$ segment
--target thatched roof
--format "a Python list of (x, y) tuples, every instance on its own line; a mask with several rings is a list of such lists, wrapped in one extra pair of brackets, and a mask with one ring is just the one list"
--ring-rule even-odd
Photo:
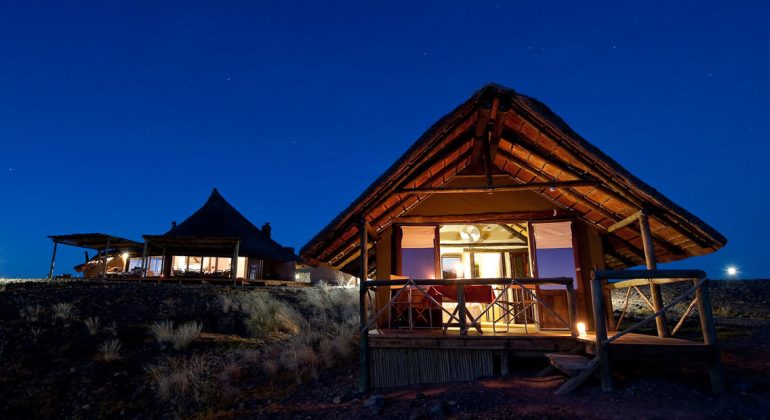
[(204, 205), (189, 217), (160, 237), (147, 235), (144, 237), (157, 246), (160, 241), (164, 241), (170, 246), (177, 246), (184, 247), (185, 242), (189, 243), (190, 247), (197, 248), (211, 246), (232, 249), (234, 243), (233, 238), (240, 238), (239, 255), (274, 261), (297, 261), (298, 258), (291, 249), (280, 245), (269, 237), (247, 219), (223, 198), (215, 187)]
[(710, 253), (725, 245), (726, 239), (713, 228), (642, 181), (576, 133), (543, 103), (502, 86), (491, 84), (481, 89), (467, 101), (433, 125), (414, 145), (337, 217), (303, 247), (300, 254), (305, 261), (335, 265), (358, 252), (358, 221), (363, 214), (375, 230), (381, 231), (432, 193), (408, 191), (413, 189), (441, 187), (456, 175), (476, 164), (488, 141), (490, 145), (489, 157), (493, 172), (505, 174), (515, 182), (525, 184), (574, 181), (574, 185), (557, 188), (543, 188), (534, 191), (565, 211), (604, 232), (605, 263), (612, 269), (644, 264), (643, 247), (637, 224), (632, 224), (608, 234), (607, 228), (643, 209), (649, 211), (658, 262), (667, 262)]

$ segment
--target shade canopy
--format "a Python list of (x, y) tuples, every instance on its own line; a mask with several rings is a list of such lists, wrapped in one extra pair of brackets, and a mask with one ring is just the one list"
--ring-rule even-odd
[(442, 189), (457, 175), (471, 173), (506, 177), (511, 182), (500, 190), (476, 188), (467, 192), (531, 190), (552, 203), (560, 216), (578, 219), (597, 228), (603, 237), (606, 267), (618, 269), (643, 264), (645, 260), (638, 223), (618, 224), (642, 210), (648, 211), (657, 262), (667, 262), (710, 253), (724, 246), (727, 239), (713, 228), (642, 181), (576, 133), (543, 103), (503, 86), (491, 84), (481, 89), (468, 100), (436, 123), (398, 160), (351, 204), (303, 247), (300, 254), (306, 261), (334, 265), (340, 261), (349, 261), (359, 250), (358, 224), (363, 216), (376, 231), (382, 231), (430, 196), (448, 192)]
[(78, 233), (80, 234), (56, 235), (47, 236), (57, 243), (78, 247), (91, 249), (102, 250), (107, 248), (125, 250), (141, 250), (144, 244), (129, 239), (100, 233)]

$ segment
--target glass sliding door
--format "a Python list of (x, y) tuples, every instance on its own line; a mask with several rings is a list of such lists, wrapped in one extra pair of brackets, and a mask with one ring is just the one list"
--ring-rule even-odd
[[(444, 279), (475, 278), (523, 278), (529, 276), (529, 235), (526, 223), (503, 223), (465, 224), (440, 225), (440, 245), (439, 249), (441, 272)], [(534, 319), (536, 311), (527, 292), (519, 288), (506, 288), (502, 286), (467, 286), (466, 291), (466, 307), (469, 315), (475, 318), (479, 317), (483, 328), (506, 331), (512, 328), (536, 329)], [(492, 287), (492, 293), (473, 293), (470, 288)], [(457, 305), (452, 302), (442, 304), (451, 313)], [(491, 302), (489, 296), (497, 296), (497, 302)], [(468, 296), (478, 296), (478, 300), (468, 299)]]

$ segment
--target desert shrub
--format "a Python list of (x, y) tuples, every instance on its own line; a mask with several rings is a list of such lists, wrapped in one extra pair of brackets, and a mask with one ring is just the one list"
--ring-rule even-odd
[(69, 325), (72, 319), (74, 319), (74, 306), (69, 303), (59, 303), (52, 306), (54, 317), (55, 319), (59, 319), (63, 322), (65, 326)]
[(238, 310), (239, 306), (237, 302), (228, 295), (219, 295), (219, 299), (222, 310), (225, 314), (229, 313), (232, 310)]
[(20, 317), (28, 322), (36, 322), (39, 318), (42, 311), (41, 305), (37, 304), (35, 305), (29, 305), (20, 310)]
[(201, 401), (201, 396), (199, 390), (200, 384), (204, 382), (204, 375), (211, 367), (209, 362), (202, 357), (195, 356), (190, 358), (172, 358), (167, 360), (165, 364), (149, 367), (149, 373), (156, 386), (158, 398), (162, 400), (169, 400), (173, 398), (178, 398), (186, 400)]
[(100, 325), (100, 319), (97, 317), (89, 317), (84, 320), (84, 324), (88, 329), (90, 335), (94, 336), (98, 333)]
[(149, 329), (150, 334), (154, 337), (157, 342), (163, 347), (166, 343), (170, 342), (174, 332), (174, 326), (172, 321), (168, 320), (163, 320), (165, 321), (156, 322), (151, 325)]
[(265, 358), (262, 364), (262, 370), (268, 377), (272, 377), (276, 375), (280, 369), (279, 363), (276, 359), (272, 358)]
[(118, 335), (118, 329), (117, 325), (115, 321), (112, 321), (109, 327), (105, 327), (105, 330), (111, 334), (115, 337), (119, 336)]
[(356, 315), (358, 311), (358, 294), (356, 289), (351, 287), (337, 286), (330, 286), (325, 283), (322, 283), (317, 286), (301, 290), (301, 302), (309, 311), (313, 317), (325, 316), (334, 321), (340, 321)]
[(122, 347), (120, 341), (116, 339), (104, 341), (99, 347), (99, 353), (102, 360), (106, 362), (110, 362), (116, 360), (120, 358), (120, 351)]
[(197, 322), (188, 322), (175, 329), (170, 340), (176, 350), (183, 350), (193, 341), (200, 336), (202, 329), (202, 325)]
[(290, 334), (297, 334), (306, 326), (307, 322), (297, 311), (285, 302), (277, 299), (268, 293), (263, 291), (256, 291), (238, 296), (236, 305), (237, 309), (245, 314), (247, 318), (244, 322), (245, 326), (254, 337), (265, 337), (274, 332), (280, 332)]
[(32, 327), (30, 330), (32, 337), (34, 343), (37, 343), (40, 337), (43, 333), (44, 332), (42, 328), (36, 327)]
[(238, 360), (231, 357), (222, 357), (215, 355), (195, 355), (190, 357), (171, 357), (157, 364), (147, 368), (149, 378), (159, 400), (166, 401), (172, 404), (182, 417), (196, 409), (204, 409), (208, 410), (228, 404), (235, 400), (239, 394), (237, 385), (242, 379), (247, 377), (245, 369)]

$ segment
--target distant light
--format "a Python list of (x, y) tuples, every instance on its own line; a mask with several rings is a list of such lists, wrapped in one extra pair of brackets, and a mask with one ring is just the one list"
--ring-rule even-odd
[(455, 272), (456, 277), (459, 278), (463, 278), (464, 276), (465, 265), (461, 262), (457, 262), (454, 266), (453, 268)]
[(738, 272), (739, 272), (737, 267), (735, 266), (728, 266), (725, 270), (725, 272), (729, 277), (733, 277), (737, 276)]
[(580, 337), (585, 337), (586, 335), (586, 324), (583, 322), (578, 322), (577, 325), (578, 333)]

